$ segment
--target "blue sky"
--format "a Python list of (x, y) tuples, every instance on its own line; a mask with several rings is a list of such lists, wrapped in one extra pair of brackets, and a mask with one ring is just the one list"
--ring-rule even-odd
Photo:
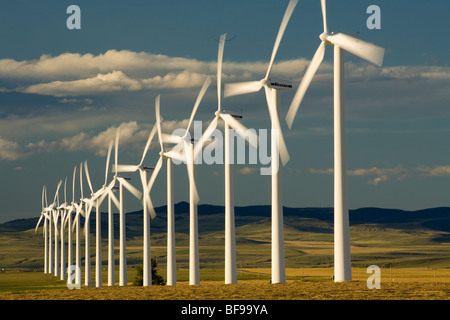
[[(47, 185), (49, 198), (53, 197), (58, 180), (68, 178), (67, 197), (72, 198), (71, 178), (74, 166), (87, 159), (95, 190), (103, 184), (106, 147), (115, 129), (120, 126), (122, 132), (119, 159), (121, 163), (139, 163), (146, 138), (154, 122), (154, 99), (161, 93), (161, 113), (165, 120), (165, 130), (172, 130), (185, 124), (204, 79), (210, 75), (213, 80), (197, 112), (196, 120), (210, 122), (217, 107), (216, 84), (215, 80), (218, 39), (223, 32), (228, 35), (224, 53), (223, 83), (260, 79), (264, 76), (278, 29), (289, 1), (217, 1), (102, 1), (47, 1), (3, 1), (0, 13), (0, 145), (1, 205), (0, 222), (39, 215), (42, 185)], [(450, 89), (450, 46), (445, 36), (450, 24), (447, 15), (450, 10), (448, 1), (327, 0), (328, 29), (354, 35), (387, 49), (382, 67), (376, 67), (350, 54), (346, 55), (347, 158), (350, 208), (371, 206), (412, 210), (449, 205), (450, 181), (450, 112), (449, 108)], [(328, 47), (324, 61), (307, 93), (291, 130), (286, 125), (284, 118), (295, 90), (282, 92), (280, 109), (283, 130), (291, 159), (283, 170), (283, 200), (287, 207), (332, 207), (333, 200), (332, 48)], [(285, 33), (275, 61), (272, 76), (291, 80), (297, 86), (319, 43), (322, 20), (319, 0), (299, 0)], [(259, 165), (235, 165), (235, 205), (270, 204), (270, 178), (254, 172)], [(225, 108), (241, 112), (244, 116), (243, 122), (248, 128), (265, 129), (271, 127), (265, 97), (262, 92), (222, 99)], [(201, 203), (223, 205), (223, 167), (219, 165), (198, 166), (198, 185)], [(187, 176), (185, 166), (176, 166), (175, 202), (188, 200)], [(74, 3), (81, 8), (81, 30), (68, 30), (66, 8)], [(369, 30), (366, 25), (368, 5), (377, 4), (381, 10), (381, 30)], [(165, 205), (165, 171), (163, 167), (152, 195), (155, 206)], [(140, 209), (139, 201), (127, 196), (125, 205), (127, 212)], [(158, 149), (154, 143), (146, 159), (148, 165), (156, 164)], [(140, 188), (138, 175), (130, 175), (135, 186)], [(78, 176), (75, 198), (79, 198)]]

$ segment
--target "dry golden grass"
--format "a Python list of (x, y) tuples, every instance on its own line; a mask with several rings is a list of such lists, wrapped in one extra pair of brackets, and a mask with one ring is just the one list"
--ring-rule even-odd
[(198, 285), (192, 286), (185, 282), (181, 282), (174, 286), (133, 287), (135, 286), (120, 287), (82, 288), (78, 290), (61, 289), (33, 290), (14, 292), (0, 292), (0, 299), (5, 300), (145, 300), (448, 300), (450, 296), (450, 283), (428, 283), (412, 282), (382, 283), (381, 289), (368, 289), (365, 282), (359, 281), (352, 281), (340, 283), (331, 282), (305, 282), (294, 280), (289, 280), (284, 284), (271, 284), (264, 280), (244, 280), (234, 285), (226, 285), (217, 281), (205, 281)]
[[(246, 269), (241, 271), (260, 273), (261, 279), (249, 280), (239, 280), (237, 284), (225, 284), (221, 281), (201, 281), (200, 285), (191, 286), (188, 281), (178, 281), (177, 286), (164, 286), (138, 287), (130, 285), (123, 287), (118, 286), (112, 287), (89, 288), (84, 286), (80, 289), (68, 290), (63, 282), (48, 289), (25, 289), (13, 288), (0, 291), (0, 300), (450, 300), (450, 269), (440, 269), (436, 270), (423, 268), (382, 269), (381, 278), (381, 289), (368, 289), (366, 283), (369, 274), (365, 273), (365, 269), (353, 268), (353, 281), (337, 283), (330, 280), (334, 269), (328, 268), (305, 268), (285, 269), (288, 279), (285, 284), (271, 284), (269, 280), (270, 269), (260, 269)], [(40, 276), (34, 273), (33, 277)], [(51, 274), (46, 277), (51, 278)]]

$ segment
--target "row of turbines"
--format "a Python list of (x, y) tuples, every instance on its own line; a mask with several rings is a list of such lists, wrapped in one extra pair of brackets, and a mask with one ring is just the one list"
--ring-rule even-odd
[[(222, 34), (219, 41), (217, 71), (217, 92), (218, 108), (199, 142), (190, 138), (189, 132), (197, 110), (211, 82), (210, 76), (206, 79), (197, 97), (184, 136), (176, 136), (163, 133), (161, 129), (160, 96), (155, 99), (155, 123), (150, 133), (140, 163), (132, 165), (118, 164), (118, 154), (120, 127), (116, 132), (115, 141), (110, 142), (106, 158), (105, 179), (103, 186), (94, 192), (90, 179), (87, 161), (81, 163), (79, 167), (80, 201), (75, 201), (76, 167), (74, 168), (72, 186), (72, 203), (66, 201), (67, 177), (64, 183), (64, 203), (59, 205), (59, 191), (63, 182), (58, 183), (53, 202), (48, 205), (45, 185), (42, 192), (42, 212), (36, 228), (44, 221), (44, 272), (60, 275), (62, 281), (66, 279), (65, 267), (73, 264), (72, 234), (75, 229), (76, 250), (75, 265), (81, 270), (81, 233), (80, 216), (84, 216), (85, 254), (85, 285), (91, 284), (90, 239), (89, 223), (91, 212), (95, 206), (96, 218), (96, 286), (101, 286), (102, 276), (100, 205), (108, 197), (108, 286), (115, 286), (113, 203), (119, 211), (120, 244), (119, 249), (119, 284), (124, 287), (127, 283), (125, 216), (123, 196), (124, 188), (143, 202), (143, 286), (150, 286), (152, 281), (151, 266), (150, 219), (156, 216), (150, 195), (152, 188), (165, 159), (167, 172), (167, 285), (176, 285), (176, 271), (173, 178), (173, 160), (181, 161), (186, 165), (189, 181), (190, 224), (189, 233), (189, 284), (200, 284), (197, 209), (199, 198), (196, 186), (196, 168), (194, 160), (222, 119), (224, 125), (225, 189), (225, 283), (237, 283), (234, 205), (233, 169), (230, 160), (230, 141), (229, 128), (233, 129), (251, 144), (255, 146), (257, 140), (253, 133), (240, 123), (241, 116), (223, 109), (221, 103), (222, 62), (226, 35)], [(326, 44), (334, 46), (334, 254), (335, 282), (351, 280), (350, 238), (348, 208), (345, 138), (344, 54), (345, 50), (378, 66), (382, 65), (385, 49), (342, 33), (328, 32), (326, 12), (326, 0), (321, 0), (323, 31), (319, 37), (321, 41), (300, 83), (288, 110), (285, 120), (290, 129), (305, 94), (324, 57)], [(272, 229), (272, 283), (282, 283), (286, 282), (285, 267), (283, 221), (283, 208), (281, 193), (281, 167), (278, 163), (286, 164), (290, 158), (282, 133), (279, 114), (279, 91), (291, 89), (293, 85), (288, 81), (270, 79), (277, 51), (290, 18), (299, 0), (290, 0), (282, 20), (275, 42), (266, 74), (262, 80), (225, 84), (224, 97), (257, 92), (264, 88), (272, 129), (271, 144), (272, 168), (271, 181), (272, 195), (271, 199), (272, 211), (271, 217)], [(159, 159), (154, 167), (143, 166), (143, 161), (156, 134), (160, 148)], [(119, 172), (139, 172), (142, 188), (142, 192), (133, 186)], [(108, 169), (113, 146), (115, 150), (115, 161), (112, 167), (113, 178), (108, 182)], [(89, 197), (83, 197), (83, 169), (91, 192)], [(75, 284), (81, 284), (81, 271), (75, 277)], [(65, 252), (65, 237), (64, 232), (67, 225), (67, 258)], [(52, 227), (54, 236), (54, 255), (52, 241)], [(115, 194), (115, 190), (119, 190), (119, 200)], [(167, 149), (167, 144), (175, 146)]]

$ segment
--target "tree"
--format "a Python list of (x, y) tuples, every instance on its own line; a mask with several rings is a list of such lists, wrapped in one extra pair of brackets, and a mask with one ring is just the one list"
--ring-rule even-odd
[[(163, 276), (157, 274), (157, 263), (155, 259), (151, 259), (152, 271), (152, 284), (155, 285), (165, 285), (166, 281), (165, 283)], [(136, 269), (136, 275), (134, 280), (133, 285), (138, 286), (143, 286), (143, 267), (141, 266), (137, 266)]]

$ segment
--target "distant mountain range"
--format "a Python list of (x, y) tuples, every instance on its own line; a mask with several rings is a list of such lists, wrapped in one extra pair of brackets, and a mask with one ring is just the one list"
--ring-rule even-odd
[[(412, 211), (408, 211), (396, 209), (387, 209), (371, 207), (349, 210), (350, 225), (375, 224), (402, 229), (426, 229), (443, 232), (450, 232), (450, 207), (441, 207)], [(202, 204), (198, 206), (199, 232), (212, 232), (224, 229), (224, 206)], [(294, 208), (284, 207), (284, 219), (286, 225), (298, 219), (312, 219), (333, 225), (333, 208)], [(235, 215), (236, 227), (260, 220), (270, 220), (271, 214), (271, 205), (266, 205), (235, 207)], [(0, 232), (16, 232), (34, 229), (40, 217), (24, 219), (17, 219), (0, 224)], [(189, 203), (185, 202), (175, 204), (176, 232), (188, 233), (189, 227)], [(131, 212), (126, 214), (127, 236), (142, 235), (142, 209), (141, 211)], [(167, 228), (166, 219), (166, 206), (154, 208), (158, 216), (151, 221), (151, 233), (165, 233)], [(102, 230), (106, 236), (107, 226), (107, 213), (102, 213)], [(91, 215), (91, 221), (93, 228), (95, 225), (95, 211)], [(118, 213), (115, 213), (115, 225), (118, 226)]]

